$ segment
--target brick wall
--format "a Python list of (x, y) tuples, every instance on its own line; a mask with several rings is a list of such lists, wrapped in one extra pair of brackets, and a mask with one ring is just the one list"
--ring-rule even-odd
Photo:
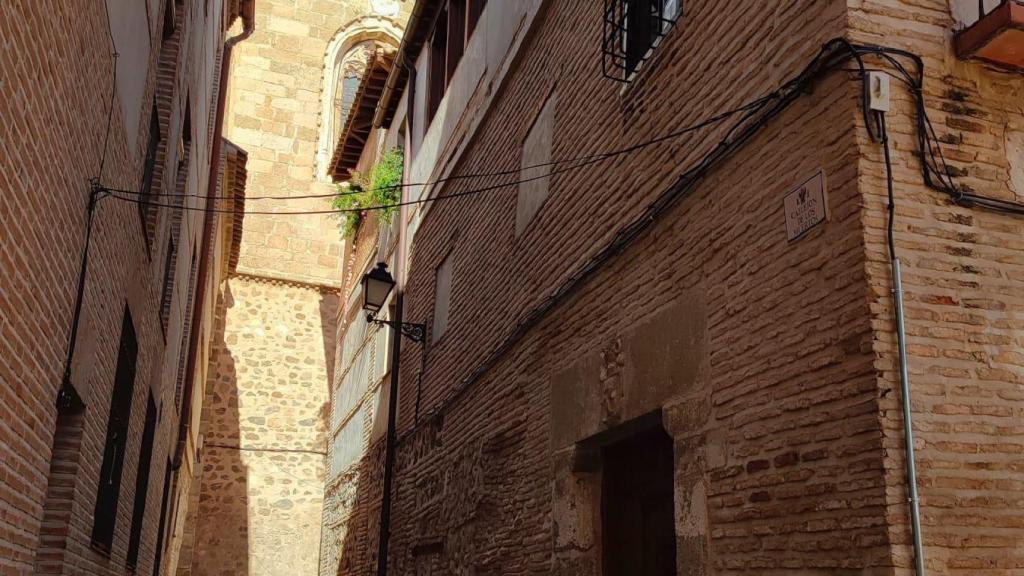
[[(420, 351), (405, 347), (399, 409), (402, 418), (391, 563), (397, 573), (595, 573), (600, 563), (598, 475), (581, 468), (573, 442), (658, 406), (675, 441), (677, 563), (680, 573), (908, 573), (912, 565), (888, 256), (885, 243), (885, 171), (879, 146), (868, 140), (860, 115), (857, 77), (836, 72), (769, 125), (642, 237), (539, 323), (467, 389), (462, 384), (521, 318), (717, 139), (715, 130), (551, 179), (551, 195), (522, 239), (515, 238), (515, 189), (436, 204), (413, 241), (407, 319), (431, 323), (434, 269), (446, 257), (454, 258), (455, 275), (449, 332), (431, 350), (423, 388), (426, 417), (412, 418)], [(692, 5), (629, 87), (602, 80), (594, 54), (600, 42), (600, 9), (552, 0), (544, 5), (507, 79), (486, 111), (476, 134), (456, 132), (452, 142), (469, 143), (454, 173), (516, 169), (522, 141), (551, 89), (557, 97), (553, 156), (563, 158), (612, 149), (668, 132), (760, 95), (795, 73), (827, 38), (840, 35), (910, 50), (925, 57), (928, 106), (957, 181), (984, 195), (1020, 200), (1021, 76), (954, 59), (950, 45), (955, 22), (947, 2), (790, 3), (784, 6)], [(1020, 320), (1020, 218), (957, 207), (921, 183), (909, 94), (894, 80), (895, 106), (890, 115), (897, 194), (896, 243), (905, 267), (910, 364), (928, 572), (937, 574), (1016, 573), (1023, 564), (1019, 515)], [(827, 177), (829, 221), (795, 242), (787, 242), (781, 197), (821, 167)], [(372, 511), (380, 480), (372, 471), (378, 455), (367, 457), (348, 499)], [(363, 514), (340, 529), (356, 551), (375, 541), (375, 523)], [(443, 188), (442, 194), (493, 183), (482, 180)]]
[[(420, 349), (403, 346), (399, 449), (390, 564), (395, 574), (533, 573), (590, 574), (600, 569), (599, 475), (578, 469), (573, 443), (658, 407), (675, 442), (675, 513), (679, 573), (887, 573), (893, 564), (885, 515), (889, 513), (865, 252), (857, 123), (859, 86), (845, 73), (824, 80), (703, 181), (697, 189), (523, 337), (468, 389), (459, 386), (526, 314), (723, 135), (720, 127), (550, 179), (550, 195), (522, 237), (515, 237), (516, 188), (435, 204), (413, 240), (406, 319), (431, 324), (435, 268), (446, 257), (453, 259), (454, 277), (448, 332), (430, 347), (419, 423), (413, 417)], [(841, 2), (798, 2), (776, 5), (694, 2), (628, 88), (605, 79), (600, 74), (601, 5), (553, 1), (544, 3), (503, 85), (478, 88), (496, 91), (491, 104), (475, 134), (456, 131), (452, 142), (468, 143), (454, 174), (518, 169), (522, 142), (550, 92), (555, 94), (553, 158), (565, 158), (613, 149), (665, 134), (763, 95), (799, 71), (826, 41), (847, 29), (847, 6)], [(829, 221), (797, 241), (787, 242), (782, 197), (820, 169), (827, 175)], [(373, 560), (376, 526), (372, 508), (380, 482), (372, 455), (360, 471), (351, 500), (371, 510), (341, 529), (355, 550), (369, 549), (342, 573), (361, 574)], [(445, 186), (443, 194), (495, 183), (482, 179)]]
[[(86, 404), (83, 413), (58, 419), (55, 402), (62, 374), (84, 240), (89, 179), (98, 176), (105, 143), (109, 105), (113, 105), (102, 184), (137, 191), (141, 178), (158, 62), (161, 52), (164, 2), (147, 2), (148, 13), (150, 46), (142, 100), (141, 118), (138, 135), (126, 135), (120, 101), (111, 102), (113, 60), (104, 1), (88, 2), (9, 2), (0, 7), (3, 52), (0, 62), (6, 97), (0, 107), (0, 138), (4, 143), (0, 172), (4, 173), (0, 206), (0, 276), (6, 279), (0, 291), (0, 421), (0, 573), (123, 574), (131, 524), (139, 448), (148, 394), (153, 393), (160, 407), (149, 483), (137, 574), (152, 574), (165, 464), (178, 431), (173, 401), (173, 380), (164, 376), (168, 350), (181, 339), (180, 313), (172, 315), (165, 334), (158, 317), (164, 262), (160, 249), (147, 250), (137, 205), (107, 197), (100, 202), (96, 212), (78, 344), (70, 379)], [(112, 553), (108, 558), (90, 548), (90, 535), (105, 438), (123, 309), (129, 305), (140, 345)], [(179, 63), (178, 87), (191, 87), (194, 105), (209, 111), (209, 70), (196, 63), (207, 55), (197, 48)], [(199, 32), (176, 40), (173, 50), (207, 36), (204, 26), (212, 26), (210, 36), (220, 39), (219, 16), (204, 21), (192, 7), (189, 25)], [(210, 142), (197, 137), (195, 153), (206, 158), (194, 165), (193, 182), (205, 182)], [(153, 215), (160, 246), (166, 245), (171, 211), (160, 209)], [(163, 138), (177, 139), (182, 114), (172, 105)], [(194, 215), (187, 215), (184, 236), (195, 233)], [(211, 14), (218, 15), (221, 3), (212, 3)], [(158, 181), (153, 191), (165, 191)]]
[[(954, 206), (943, 194), (923, 187), (908, 92), (894, 83), (894, 109), (889, 115), (896, 183), (896, 247), (903, 264), (910, 374), (926, 563), (929, 574), (1017, 574), (1024, 565), (1024, 525), (1021, 521), (1022, 476), (1019, 462), (1024, 446), (1019, 422), (1024, 410), (1024, 358), (1021, 353), (1024, 342), (1024, 261), (1019, 257), (1024, 244), (1024, 219)], [(925, 2), (862, 2), (850, 11), (851, 37), (906, 49), (924, 56), (926, 69), (925, 95), (933, 123), (956, 182), (980, 194), (1020, 201), (1023, 193), (1014, 171), (1024, 160), (1014, 143), (1024, 131), (1024, 81), (1020, 75), (998, 71), (981, 64), (956, 60), (951, 39), (956, 26), (949, 2), (934, 0)], [(885, 231), (885, 193), (881, 150), (859, 132), (861, 187), (864, 206), (867, 275), (871, 288), (871, 312), (880, 400), (879, 415), (884, 431), (886, 495), (893, 562), (905, 574), (911, 566), (900, 409)], [(971, 15), (976, 14), (976, 2), (954, 3)]]

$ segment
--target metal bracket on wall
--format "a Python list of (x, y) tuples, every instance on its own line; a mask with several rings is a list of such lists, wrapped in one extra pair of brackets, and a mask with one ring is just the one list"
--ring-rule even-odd
[(389, 326), (399, 332), (404, 336), (415, 342), (420, 343), (424, 341), (426, 334), (426, 324), (403, 322), (399, 323), (392, 321), (379, 319), (372, 313), (367, 313), (367, 321), (374, 324)]

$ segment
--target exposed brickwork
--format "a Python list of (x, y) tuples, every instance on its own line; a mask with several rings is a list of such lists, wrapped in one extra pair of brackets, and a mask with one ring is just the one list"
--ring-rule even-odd
[[(929, 574), (1017, 574), (1024, 570), (1021, 467), (1024, 366), (1024, 259), (1024, 219), (953, 206), (945, 196), (923, 186), (914, 138), (910, 97), (902, 85), (894, 84), (895, 107), (888, 120), (893, 136), (897, 203), (896, 246), (903, 263), (909, 353), (926, 562)], [(1013, 143), (1024, 130), (1024, 80), (1020, 75), (996, 71), (976, 62), (962, 62), (953, 57), (950, 6), (943, 0), (920, 2), (863, 2), (850, 12), (851, 35), (859, 40), (897, 46), (924, 56), (927, 69), (925, 92), (930, 114), (957, 182), (985, 195), (1021, 201), (1013, 171), (1024, 159)], [(906, 574), (911, 571), (898, 379), (895, 359), (888, 256), (884, 241), (885, 210), (884, 167), (879, 146), (860, 137), (867, 266), (880, 394), (880, 418), (884, 428), (886, 490), (893, 562)], [(976, 2), (963, 3), (972, 15)]]
[(81, 411), (68, 412), (58, 415), (46, 497), (43, 506), (44, 513), (35, 563), (36, 574), (61, 574), (64, 568), (65, 551), (68, 543), (68, 526), (72, 509), (81, 448), (83, 416)]
[[(898, 407), (893, 388), (892, 327), (883, 236), (881, 156), (864, 141), (856, 77), (838, 72), (819, 84), (699, 186), (697, 190), (522, 340), (462, 396), (449, 403), (453, 390), (529, 310), (699, 156), (711, 150), (721, 132), (712, 130), (622, 159), (551, 177), (551, 195), (521, 239), (514, 239), (514, 190), (434, 204), (414, 240), (406, 319), (430, 324), (435, 266), (448, 254), (455, 259), (455, 279), (449, 332), (430, 349), (423, 404), (443, 411), (412, 426), (419, 349), (404, 347), (399, 408), (403, 438), (398, 462), (391, 565), (395, 574), (539, 573), (592, 574), (600, 570), (599, 479), (574, 461), (572, 442), (658, 406), (676, 443), (676, 526), (680, 574), (888, 574), (907, 564)], [(634, 82), (625, 88), (602, 79), (594, 53), (600, 44), (600, 6), (546, 1), (509, 75), (475, 135), (456, 132), (454, 142), (471, 141), (455, 173), (517, 169), (520, 144), (551, 88), (557, 97), (553, 157), (564, 158), (612, 149), (680, 128), (759, 96), (798, 72), (824, 41), (853, 30), (897, 29), (909, 38), (926, 8), (916, 5), (894, 14), (870, 3), (796, 2), (773, 7), (724, 3), (688, 3), (685, 15)], [(781, 198), (821, 167), (827, 178), (829, 220), (798, 242), (787, 243)], [(356, 574), (372, 561), (377, 523), (359, 516), (342, 528), (358, 556), (345, 573)], [(372, 455), (354, 472), (357, 489), (345, 499), (373, 512), (380, 481)], [(899, 179), (918, 188), (904, 107), (891, 120), (898, 137)], [(1005, 217), (973, 214), (968, 222), (930, 222), (928, 230), (958, 229), (985, 221), (1000, 233), (1002, 250), (1016, 242), (1017, 225)], [(996, 182), (1013, 181), (1013, 160), (1003, 160), (993, 140), (977, 150)], [(1016, 541), (1006, 522), (1002, 541), (985, 536), (993, 568)], [(985, 90), (1005, 89), (1003, 102), (1019, 101), (1019, 79), (1006, 77)], [(999, 340), (1002, 363), (1013, 362), (1017, 334)], [(911, 298), (911, 332), (921, 339), (919, 302)], [(933, 481), (924, 426), (926, 500)], [(941, 25), (923, 28), (948, 39), (948, 14), (940, 12)], [(948, 44), (937, 43), (923, 52), (948, 59)], [(444, 188), (444, 194), (486, 185), (478, 180)], [(1009, 318), (996, 317), (990, 326), (1016, 334)], [(980, 413), (996, 407), (992, 400), (975, 404), (982, 418), (1012, 418)], [(949, 560), (949, 574), (957, 562), (976, 571), (982, 561)], [(948, 270), (944, 283), (970, 273)], [(953, 547), (976, 546), (964, 534)], [(927, 308), (959, 303), (935, 299)], [(1009, 452), (1012, 442), (991, 441)], [(943, 75), (931, 76), (937, 91)], [(911, 351), (923, 357), (921, 341)]]
[[(161, 326), (159, 306), (164, 274), (163, 248), (147, 251), (137, 205), (108, 197), (101, 200), (96, 212), (80, 330), (70, 379), (87, 406), (81, 415), (58, 417), (55, 403), (65, 359), (85, 234), (89, 179), (99, 175), (114, 81), (112, 52), (104, 1), (68, 2), (4, 2), (0, 8), (0, 73), (6, 94), (0, 106), (0, 189), (0, 276), (5, 279), (0, 288), (0, 486), (0, 573), (15, 575), (38, 573), (100, 575), (124, 574), (147, 396), (152, 392), (160, 407), (136, 575), (152, 575), (165, 465), (177, 434), (177, 416), (173, 407), (174, 352), (180, 347), (182, 306), (177, 297), (165, 331)], [(202, 47), (205, 37), (222, 41), (220, 2), (210, 2), (211, 20), (199, 18), (204, 2), (182, 2), (191, 12), (190, 27), (173, 47), (179, 55), (177, 81), (156, 85), (166, 1), (145, 3), (150, 30), (137, 31), (150, 38), (149, 60), (139, 72), (144, 81), (141, 110), (125, 110), (115, 98), (101, 182), (107, 186), (136, 191), (141, 180), (152, 100), (157, 90), (173, 90), (171, 97), (158, 93), (158, 100), (175, 102), (187, 86), (193, 93), (192, 103), (208, 111), (211, 80)], [(124, 305), (131, 310), (139, 351), (112, 550), (109, 558), (90, 548), (90, 535), (105, 440)], [(197, 137), (194, 150), (204, 161), (195, 163), (192, 181), (206, 183), (210, 139)], [(153, 211), (155, 246), (166, 246), (171, 210)], [(176, 140), (182, 116), (173, 103), (164, 138)], [(139, 135), (129, 140), (122, 113), (140, 115)], [(195, 237), (197, 215), (187, 215), (181, 240)], [(128, 140), (139, 142), (130, 150)]]

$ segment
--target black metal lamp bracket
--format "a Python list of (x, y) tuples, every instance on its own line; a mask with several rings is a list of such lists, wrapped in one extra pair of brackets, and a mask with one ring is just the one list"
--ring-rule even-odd
[(426, 333), (426, 324), (404, 322), (400, 323), (388, 320), (383, 320), (378, 318), (371, 312), (367, 314), (367, 321), (374, 324), (389, 326), (414, 342), (423, 343)]

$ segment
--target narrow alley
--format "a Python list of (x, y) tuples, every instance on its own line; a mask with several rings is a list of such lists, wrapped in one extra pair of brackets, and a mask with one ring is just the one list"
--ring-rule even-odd
[(1, 0), (0, 13), (0, 576), (455, 576), (1024, 575), (1024, 0)]

